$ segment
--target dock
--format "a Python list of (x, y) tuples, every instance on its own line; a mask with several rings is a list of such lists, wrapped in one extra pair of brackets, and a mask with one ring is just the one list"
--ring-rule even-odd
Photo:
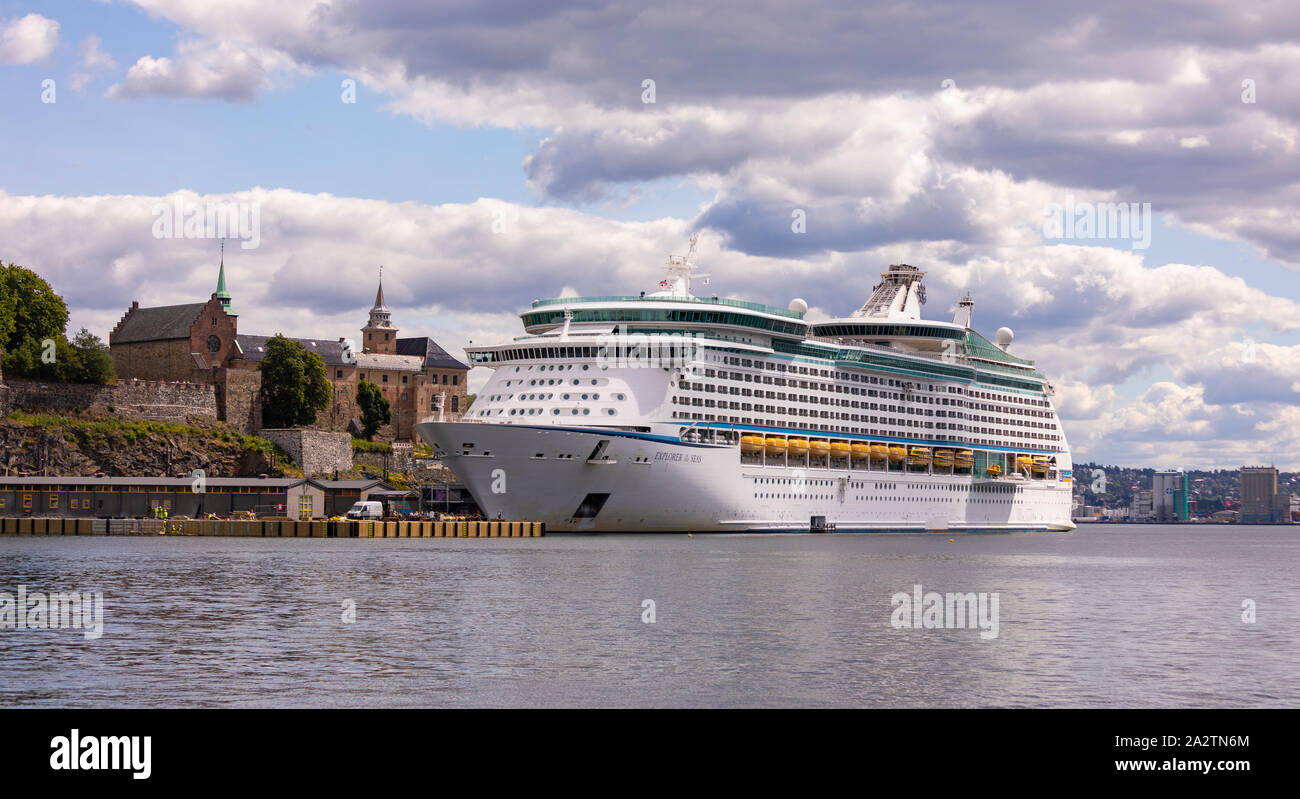
[(545, 536), (545, 524), (537, 521), (389, 521), (213, 520), (92, 519), (79, 518), (22, 517), (0, 519), (0, 536), (82, 536), (153, 535), (229, 537), (298, 538), (539, 538)]

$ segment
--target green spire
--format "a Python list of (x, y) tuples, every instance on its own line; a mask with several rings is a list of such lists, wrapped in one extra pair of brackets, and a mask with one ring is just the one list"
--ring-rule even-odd
[(234, 315), (231, 308), (231, 296), (227, 288), (224, 270), (224, 239), (222, 242), (222, 252), (220, 264), (218, 281), (215, 295), (220, 301), (226, 313), (230, 315)]

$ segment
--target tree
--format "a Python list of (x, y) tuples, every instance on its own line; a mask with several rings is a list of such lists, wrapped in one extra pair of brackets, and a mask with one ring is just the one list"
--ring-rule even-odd
[(71, 342), (79, 357), (80, 367), (77, 382), (99, 384), (105, 384), (116, 380), (115, 370), (108, 345), (83, 326)]
[[(70, 361), (74, 356), (64, 336), (68, 313), (66, 305), (46, 281), (30, 270), (12, 263), (6, 266), (0, 263), (0, 348), (5, 352), (5, 369), (9, 374), (44, 379), (63, 379), (60, 374), (77, 366), (64, 360), (65, 354)], [(47, 340), (53, 342), (53, 349), (45, 344)]]
[(4, 360), (5, 374), (52, 382), (80, 382), (82, 366), (79, 352), (60, 334), (54, 337), (41, 340), (26, 339), (14, 349), (6, 352)]
[(315, 421), (317, 413), (329, 406), (332, 394), (324, 363), (320, 356), (307, 350), (298, 342), (278, 334), (266, 342), (266, 355), (259, 365), (262, 379), (261, 394), (263, 423), (268, 427), (281, 428), (312, 425)]
[(369, 381), (360, 380), (356, 399), (362, 415), (363, 437), (369, 441), (378, 431), (381, 426), (391, 423), (391, 408), (389, 400), (383, 395), (378, 386)]

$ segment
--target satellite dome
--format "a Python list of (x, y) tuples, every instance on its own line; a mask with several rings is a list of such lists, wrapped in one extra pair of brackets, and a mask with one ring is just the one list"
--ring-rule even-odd
[(1014, 332), (1009, 328), (1004, 326), (998, 329), (995, 335), (997, 344), (1001, 349), (1006, 350), (1014, 339)]
[(794, 298), (789, 304), (788, 309), (793, 312), (801, 314), (807, 313), (808, 305), (806, 301), (800, 298)]

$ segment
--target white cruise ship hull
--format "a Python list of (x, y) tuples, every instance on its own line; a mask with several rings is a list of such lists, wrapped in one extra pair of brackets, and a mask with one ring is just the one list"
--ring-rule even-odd
[(959, 474), (952, 475), (857, 468), (790, 468), (786, 466), (743, 464), (737, 446), (682, 442), (675, 434), (678, 427), (662, 424), (662, 433), (640, 433), (593, 427), (534, 426), (459, 422), (425, 422), (416, 426), (417, 433), (438, 451), (445, 464), (463, 481), (487, 517), (544, 521), (549, 532), (806, 532), (817, 528), (845, 532), (1002, 532), (1070, 530), (1071, 484), (1052, 480), (987, 480)]

